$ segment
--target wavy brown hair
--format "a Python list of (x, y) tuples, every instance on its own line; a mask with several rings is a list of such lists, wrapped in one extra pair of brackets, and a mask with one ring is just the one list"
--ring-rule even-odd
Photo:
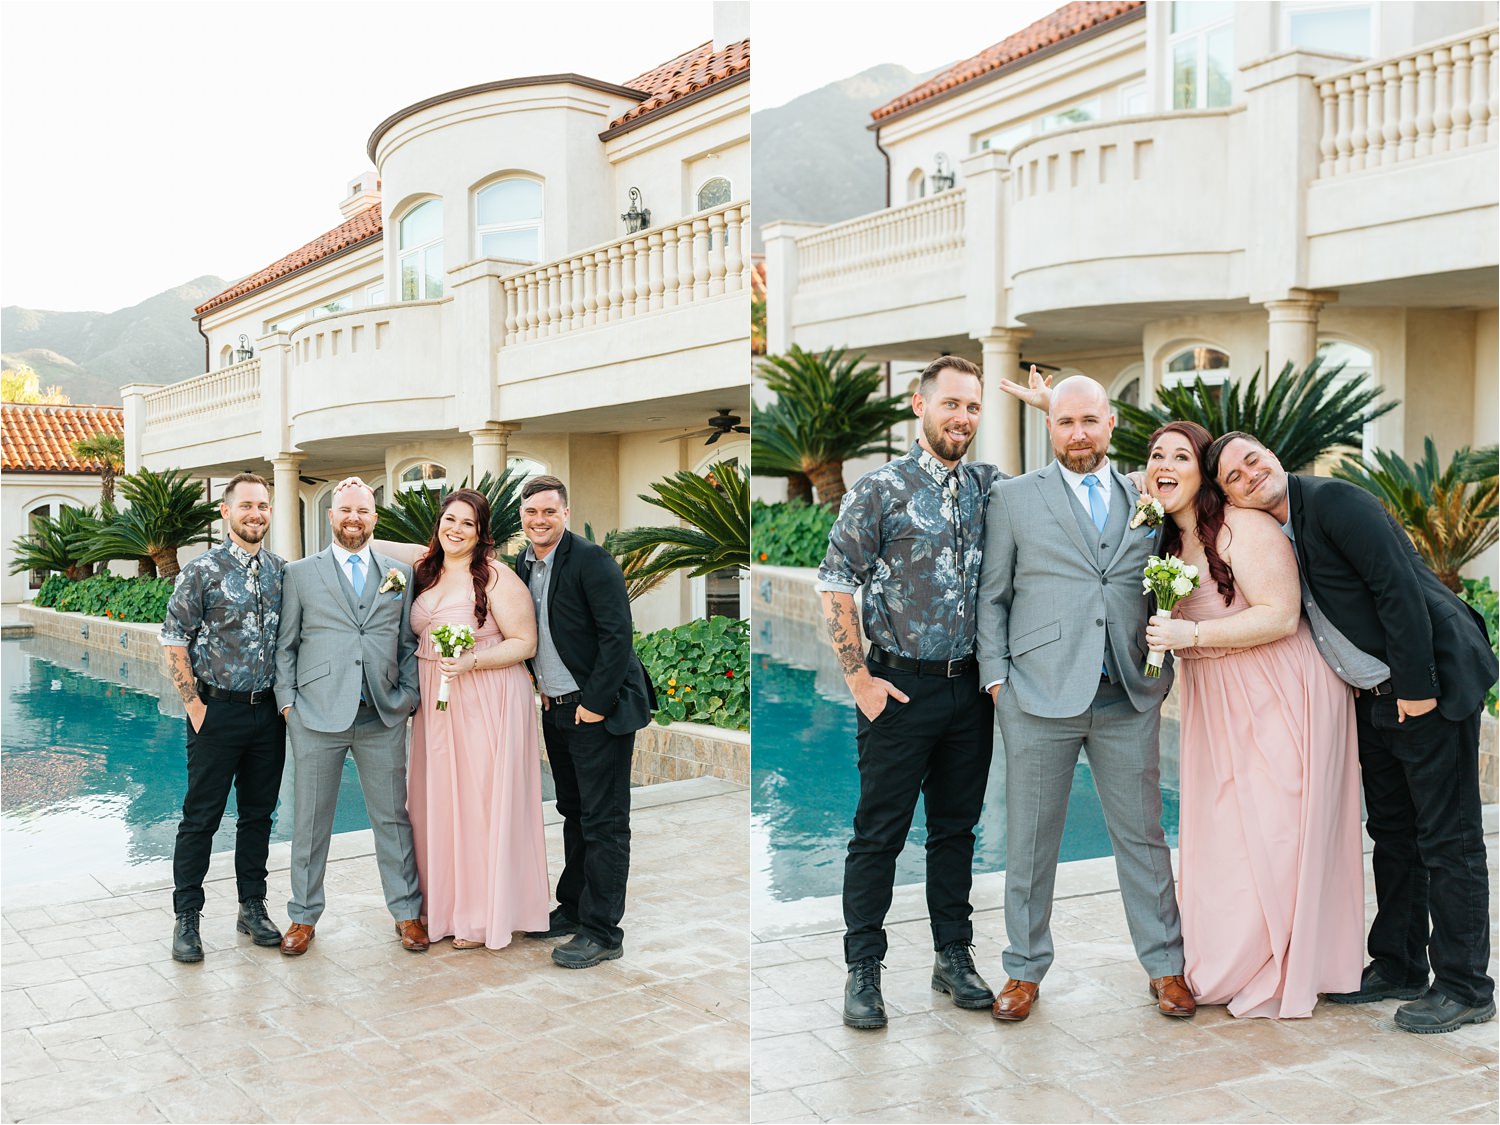
[[(1150, 437), (1147, 449), (1147, 468), (1149, 472), (1151, 454), (1160, 439), (1168, 433), (1176, 433), (1185, 438), (1191, 446), (1200, 472), (1200, 484), (1194, 503), (1197, 536), (1204, 549), (1210, 574), (1228, 606), (1233, 600), (1233, 572), (1220, 556), (1217, 547), (1219, 535), (1225, 524), (1225, 499), (1216, 482), (1209, 476), (1205, 467), (1206, 454), (1214, 439), (1206, 428), (1194, 421), (1173, 421), (1157, 429)], [(1169, 517), (1164, 521), (1160, 551), (1163, 556), (1177, 553), (1182, 546), (1182, 532)]]
[(437, 583), (443, 568), (445, 555), (438, 537), (443, 515), (452, 504), (460, 501), (469, 505), (474, 512), (478, 539), (469, 564), (474, 590), (474, 612), (477, 626), (482, 629), (488, 616), (487, 587), (491, 579), (490, 562), (494, 553), (494, 544), (491, 532), (491, 511), (489, 502), (483, 494), (471, 488), (458, 488), (443, 499), (425, 555), (414, 566), (414, 583), (413, 598)]

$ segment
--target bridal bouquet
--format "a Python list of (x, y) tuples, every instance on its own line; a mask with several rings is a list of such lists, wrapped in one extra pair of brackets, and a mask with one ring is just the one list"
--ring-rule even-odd
[[(1150, 556), (1143, 577), (1144, 594), (1154, 595), (1159, 609), (1169, 615), (1179, 601), (1190, 594), (1199, 584), (1197, 567), (1184, 563), (1178, 556)], [(1163, 650), (1150, 648), (1143, 672), (1148, 677), (1160, 677), (1164, 656)]]
[[(475, 640), (472, 630), (467, 626), (455, 627), (444, 623), (431, 631), (430, 636), (441, 657), (451, 658), (475, 647)], [(448, 709), (448, 692), (450, 681), (447, 676), (442, 675), (435, 710), (444, 711)]]

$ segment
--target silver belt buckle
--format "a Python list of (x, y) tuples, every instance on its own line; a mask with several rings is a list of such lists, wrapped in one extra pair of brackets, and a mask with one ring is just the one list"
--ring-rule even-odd
[(955, 671), (955, 665), (961, 664), (967, 657), (955, 660), (951, 659), (946, 662), (946, 678), (955, 678), (963, 673), (959, 670)]

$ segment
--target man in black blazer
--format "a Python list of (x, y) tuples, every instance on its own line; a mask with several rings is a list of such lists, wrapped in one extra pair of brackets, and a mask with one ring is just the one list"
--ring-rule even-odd
[(1367, 942), (1371, 960), (1357, 992), (1327, 996), (1333, 1002), (1351, 1004), (1396, 998), (1410, 1000), (1394, 1013), (1397, 1026), (1415, 1033), (1445, 1032), (1495, 1016), (1494, 981), (1486, 974), (1490, 947), (1487, 867), (1478, 783), (1476, 746), (1484, 698), (1498, 671), (1482, 620), (1424, 565), (1401, 527), (1369, 492), (1339, 479), (1287, 474), (1272, 453), (1251, 435), (1235, 432), (1219, 437), (1206, 454), (1205, 472), (1217, 480), (1233, 504), (1272, 513), (1292, 537), (1303, 581), (1304, 601), (1320, 653), (1356, 691), (1359, 749), (1377, 895), (1377, 913)]
[(634, 651), (630, 605), (621, 568), (604, 549), (567, 531), (567, 488), (557, 477), (537, 476), (522, 489), (521, 519), (529, 545), (517, 558), (516, 571), (531, 591), (538, 617), (538, 652), (530, 663), (543, 701), (543, 734), (564, 825), (564, 869), (557, 884), (558, 907), (552, 911), (549, 929), (531, 937), (575, 936), (552, 952), (554, 962), (566, 968), (587, 968), (623, 955), (623, 933), (619, 925), (624, 909), (630, 845), (630, 776), (635, 732), (648, 724), (656, 705), (653, 687)]

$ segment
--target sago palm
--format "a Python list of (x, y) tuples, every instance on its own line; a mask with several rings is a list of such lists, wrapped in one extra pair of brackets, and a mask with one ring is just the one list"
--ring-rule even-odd
[(1488, 476), (1465, 480), (1466, 475), (1473, 474), (1474, 454), (1467, 448), (1459, 450), (1446, 468), (1440, 467), (1432, 437), (1424, 438), (1424, 457), (1413, 466), (1389, 450), (1375, 450), (1376, 468), (1349, 457), (1333, 470), (1334, 475), (1358, 485), (1375, 495), (1407, 532), (1423, 560), (1452, 591), (1461, 592), (1460, 570), (1467, 564), (1483, 555), (1500, 541), (1500, 501), (1494, 456), (1488, 459)]
[[(377, 536), (391, 541), (424, 545), (429, 543), (439, 518), (443, 500), (454, 490), (454, 486), (444, 485), (440, 488), (419, 488), (395, 493), (392, 504), (377, 506), (378, 519)], [(497, 550), (503, 552), (505, 546), (521, 533), (520, 494), (526, 478), (525, 469), (513, 465), (496, 477), (486, 471), (476, 489), (486, 497), (491, 507), (490, 531)], [(469, 487), (466, 477), (458, 487)]]
[(777, 401), (766, 407), (752, 406), (752, 473), (783, 476), (799, 473), (808, 477), (820, 502), (836, 509), (846, 489), (842, 473), (843, 462), (862, 455), (895, 453), (887, 435), (891, 428), (911, 418), (904, 398), (879, 394), (883, 377), (879, 366), (863, 364), (864, 356), (848, 357), (842, 348), (812, 354), (795, 345), (785, 355), (769, 357), (758, 366), (765, 386), (777, 395)]
[(612, 536), (611, 549), (616, 556), (625, 558), (642, 553), (634, 572), (640, 579), (685, 569), (694, 578), (729, 568), (748, 569), (750, 554), (750, 525), (748, 480), (737, 462), (719, 462), (710, 467), (707, 478), (685, 470), (652, 485), (653, 494), (641, 494), (639, 498), (676, 516), (688, 526), (652, 526), (623, 530)]
[(183, 470), (174, 469), (161, 472), (145, 469), (119, 478), (119, 490), (130, 506), (102, 525), (88, 553), (87, 560), (136, 559), (142, 563), (142, 572), (170, 578), (179, 574), (178, 548), (198, 542), (210, 542), (209, 527), (219, 518), (217, 504), (203, 499), (203, 485)]
[(1117, 400), (1113, 403), (1119, 420), (1113, 439), (1113, 455), (1124, 464), (1144, 465), (1150, 434), (1170, 420), (1199, 421), (1214, 437), (1234, 430), (1254, 434), (1290, 472), (1308, 466), (1324, 454), (1342, 447), (1361, 447), (1364, 426), (1397, 407), (1396, 399), (1374, 405), (1383, 391), (1350, 379), (1339, 385), (1342, 363), (1321, 371), (1321, 360), (1315, 359), (1299, 374), (1289, 361), (1261, 396), (1259, 370), (1244, 385), (1228, 379), (1218, 388), (1209, 388), (1200, 377), (1191, 385), (1157, 388), (1158, 405), (1144, 408)]
[(78, 581), (91, 575), (92, 566), (84, 559), (100, 528), (96, 509), (92, 507), (75, 508), (62, 506), (57, 517), (35, 517), (28, 533), (16, 538), (12, 545), (13, 557), (9, 572), (14, 574), (32, 570), (63, 573), (70, 581)]
[(96, 464), (101, 478), (100, 510), (107, 518), (115, 513), (114, 490), (115, 480), (125, 467), (123, 436), (115, 433), (99, 432), (72, 442), (72, 449), (75, 455), (84, 461)]

